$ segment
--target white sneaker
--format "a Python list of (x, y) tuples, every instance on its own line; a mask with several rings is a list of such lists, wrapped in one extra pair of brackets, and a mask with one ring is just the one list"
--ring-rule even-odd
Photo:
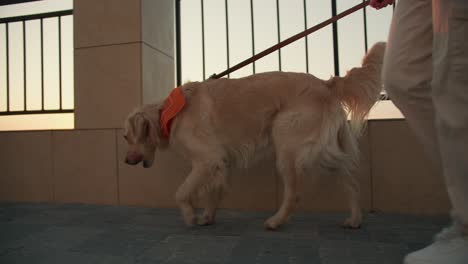
[(461, 234), (461, 229), (456, 225), (452, 225), (452, 226), (443, 230), (435, 236), (435, 242), (427, 247), (409, 254), (404, 258), (404, 264), (468, 264), (468, 236)]
[(434, 241), (447, 240), (461, 236), (462, 232), (462, 229), (460, 225), (456, 223), (454, 223), (447, 227), (445, 228), (437, 234), (435, 235), (434, 240)]

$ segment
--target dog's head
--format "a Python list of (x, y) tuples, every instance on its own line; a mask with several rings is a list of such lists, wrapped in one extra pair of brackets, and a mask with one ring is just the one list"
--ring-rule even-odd
[(152, 166), (154, 159), (156, 149), (161, 145), (161, 137), (159, 121), (159, 106), (155, 105), (153, 106), (143, 106), (142, 108), (138, 109), (129, 115), (125, 122), (125, 128), (124, 137), (128, 144), (128, 149), (125, 161), (127, 164), (136, 165), (142, 162), (144, 168), (148, 168)]

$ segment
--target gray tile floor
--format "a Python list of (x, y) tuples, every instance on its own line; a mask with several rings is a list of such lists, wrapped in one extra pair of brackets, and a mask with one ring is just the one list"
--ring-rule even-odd
[(48, 204), (0, 203), (0, 264), (13, 263), (100, 263), (172, 263), (176, 264), (195, 263), (263, 263), (274, 264), (278, 263), (337, 264), (374, 263), (383, 264), (400, 263), (406, 253), (424, 247), (439, 230), (450, 221), (445, 217), (420, 217), (384, 214), (370, 214), (366, 216), (363, 227), (359, 230), (348, 230), (338, 227), (344, 218), (345, 214), (297, 214), (291, 219), (290, 223), (278, 231), (272, 232), (263, 230), (263, 222), (271, 212), (250, 212), (231, 210), (220, 210), (216, 224), (212, 226), (188, 228), (184, 227), (177, 210), (129, 207), (79, 205), (75, 204)]

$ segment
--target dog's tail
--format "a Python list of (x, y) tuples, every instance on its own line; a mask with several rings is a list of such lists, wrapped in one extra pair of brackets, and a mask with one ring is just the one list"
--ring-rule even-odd
[(378, 99), (382, 88), (381, 77), (381, 70), (386, 44), (385, 42), (378, 42), (371, 48), (363, 59), (361, 67), (353, 68), (343, 77), (333, 77), (325, 82), (331, 91), (333, 96), (339, 99), (340, 101), (345, 107), (350, 117), (351, 129), (354, 135), (359, 135), (365, 122), (364, 121), (370, 110)]

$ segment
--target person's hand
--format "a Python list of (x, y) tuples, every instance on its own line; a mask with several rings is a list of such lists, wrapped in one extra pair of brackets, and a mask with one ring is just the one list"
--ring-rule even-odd
[(376, 9), (380, 9), (389, 5), (393, 4), (394, 0), (371, 0), (369, 4), (371, 6), (375, 8)]

